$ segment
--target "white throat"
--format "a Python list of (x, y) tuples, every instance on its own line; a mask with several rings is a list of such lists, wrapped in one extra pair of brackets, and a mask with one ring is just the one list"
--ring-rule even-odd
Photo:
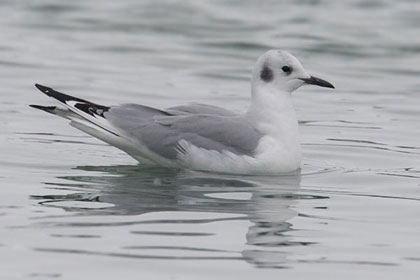
[(261, 138), (257, 148), (257, 156), (262, 157), (267, 161), (277, 165), (282, 164), (286, 166), (276, 166), (278, 169), (291, 170), (299, 168), (301, 159), (300, 139), (298, 129), (298, 122), (292, 101), (291, 94), (287, 92), (283, 92), (273, 85), (260, 83), (255, 83), (252, 92), (251, 104), (246, 114), (249, 121), (265, 136)]

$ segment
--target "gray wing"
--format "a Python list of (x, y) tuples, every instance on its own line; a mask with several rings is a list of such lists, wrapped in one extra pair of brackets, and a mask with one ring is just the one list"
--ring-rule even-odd
[[(194, 145), (205, 149), (219, 151), (229, 151), (239, 155), (252, 155), (262, 135), (242, 116), (228, 116), (196, 114), (174, 116), (167, 112), (139, 105), (121, 105), (123, 106), (112, 107), (109, 111), (105, 113), (105, 118), (116, 127), (125, 132), (128, 136), (138, 140), (150, 150), (166, 158), (173, 159), (177, 157), (177, 148), (179, 140), (185, 140)], [(164, 123), (158, 120), (164, 118)]]
[(170, 113), (175, 115), (186, 114), (205, 114), (223, 116), (237, 116), (237, 114), (233, 112), (220, 107), (215, 106), (211, 105), (195, 103), (190, 104), (177, 106), (168, 108), (165, 110)]

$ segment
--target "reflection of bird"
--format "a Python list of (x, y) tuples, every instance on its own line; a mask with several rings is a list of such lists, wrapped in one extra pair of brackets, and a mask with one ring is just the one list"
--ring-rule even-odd
[(131, 104), (110, 107), (96, 104), (82, 99), (63, 94), (45, 86), (36, 85), (43, 93), (60, 101), (66, 108), (65, 110), (54, 107), (32, 106), (61, 116), (71, 120), (71, 125), (110, 144), (123, 150), (141, 162), (163, 166), (233, 173), (274, 173), (289, 172), (299, 168), (301, 156), (297, 121), (291, 100), (290, 93), (306, 83), (333, 88), (330, 83), (309, 75), (295, 57), (285, 51), (271, 50), (261, 56), (254, 67), (251, 88), (252, 95), (250, 107), (245, 114), (239, 114), (214, 106), (198, 104), (179, 106), (161, 110), (141, 105)]
[[(287, 264), (285, 246), (305, 246), (290, 234), (293, 226), (289, 220), (297, 215), (296, 200), (309, 197), (299, 195), (300, 175), (282, 176), (245, 176), (225, 175), (158, 168), (140, 168), (136, 166), (84, 166), (76, 169), (87, 171), (99, 171), (103, 174), (85, 172), (80, 176), (59, 177), (70, 181), (59, 185), (68, 191), (74, 188), (76, 192), (64, 195), (58, 194), (32, 197), (40, 200), (43, 206), (58, 207), (71, 211), (79, 211), (85, 215), (77, 215), (68, 221), (59, 218), (60, 227), (66, 226), (73, 229), (75, 221), (80, 225), (112, 227), (126, 225), (127, 234), (142, 232), (155, 235), (152, 244), (148, 238), (144, 241), (137, 239), (133, 246), (139, 250), (139, 255), (144, 258), (143, 249), (152, 253), (153, 258), (157, 257), (178, 259), (183, 257), (192, 259), (196, 257), (189, 248), (195, 245), (202, 258), (218, 259), (224, 260), (228, 257), (237, 258), (239, 253), (245, 261), (263, 267), (280, 267)], [(169, 235), (181, 232), (190, 232), (189, 238), (181, 239), (176, 243), (170, 244), (164, 239)], [(106, 206), (88, 208), (82, 203), (82, 208), (78, 208), (80, 201), (90, 201)], [(219, 243), (220, 238), (236, 243), (234, 251), (224, 248), (224, 242)], [(97, 219), (98, 215), (107, 215), (120, 218), (116, 220)], [(82, 218), (90, 215), (96, 218), (86, 220)], [(124, 250), (118, 249), (121, 255), (126, 254)], [(173, 254), (181, 250), (182, 254)]]
[[(285, 204), (293, 201), (293, 194), (299, 188), (300, 178), (299, 174), (287, 176), (242, 176), (217, 174), (153, 167), (144, 168), (136, 166), (110, 166), (106, 167), (80, 166), (78, 170), (106, 172), (105, 176), (92, 175), (60, 177), (83, 187), (84, 193), (80, 196), (72, 194), (68, 196), (59, 195), (56, 199), (49, 194), (46, 204), (53, 205), (56, 201), (67, 200), (85, 201), (87, 199), (102, 203), (110, 204), (114, 207), (91, 210), (97, 214), (104, 213), (136, 215), (153, 212), (172, 211), (236, 213), (253, 217), (261, 221), (265, 216), (268, 221), (282, 219), (290, 215), (284, 214)], [(212, 194), (225, 193), (238, 193), (250, 193), (252, 203), (247, 200), (241, 200), (216, 197)]]

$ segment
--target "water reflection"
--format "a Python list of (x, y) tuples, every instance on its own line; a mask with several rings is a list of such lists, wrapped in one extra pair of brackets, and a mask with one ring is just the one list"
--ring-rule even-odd
[[(301, 178), (300, 174), (274, 177), (240, 176), (205, 173), (159, 168), (142, 168), (135, 166), (83, 166), (76, 169), (92, 172), (92, 175), (59, 177), (70, 182), (66, 184), (49, 184), (48, 188), (67, 190), (74, 189), (78, 192), (64, 195), (53, 195), (33, 196), (42, 206), (59, 207), (83, 216), (90, 215), (137, 215), (170, 211), (229, 214), (234, 217), (197, 220), (185, 220), (181, 214), (179, 220), (158, 219), (146, 223), (201, 223), (233, 221), (247, 221), (251, 223), (246, 232), (246, 242), (231, 259), (242, 259), (259, 267), (281, 268), (285, 266), (287, 255), (282, 249), (289, 246), (308, 246), (311, 242), (300, 242), (293, 240), (287, 233), (294, 229), (289, 220), (298, 214), (294, 207), (298, 199), (324, 198), (298, 194)], [(160, 257), (168, 259), (162, 252), (171, 249), (186, 248), (182, 257), (173, 257), (177, 259), (194, 258), (187, 255), (191, 251), (220, 252), (216, 248), (212, 248), (211, 240), (204, 243), (211, 248), (193, 248), (187, 244), (177, 244), (169, 246), (162, 244), (155, 246), (130, 246), (133, 248), (159, 251)], [(135, 230), (129, 233), (142, 236), (153, 235), (158, 239), (167, 236), (181, 236), (191, 238), (208, 238), (213, 233)], [(100, 219), (95, 218), (93, 222), (83, 226), (108, 226), (100, 223)], [(77, 227), (82, 224), (62, 223), (59, 226)], [(107, 255), (124, 257), (124, 254), (112, 252)], [(147, 258), (147, 255), (130, 255), (125, 256)], [(77, 251), (78, 253), (97, 254), (97, 252)], [(146, 221), (131, 221), (130, 224), (140, 224)], [(54, 248), (51, 252), (58, 252)], [(207, 259), (216, 258), (212, 256)]]

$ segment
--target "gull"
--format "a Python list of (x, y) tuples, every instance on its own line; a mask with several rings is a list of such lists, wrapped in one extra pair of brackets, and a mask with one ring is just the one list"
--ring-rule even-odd
[(69, 119), (72, 126), (125, 152), (143, 164), (185, 169), (238, 174), (278, 174), (294, 172), (300, 168), (301, 160), (301, 151), (297, 117), (292, 102), (291, 93), (300, 87), (308, 84), (331, 88), (335, 88), (331, 83), (308, 74), (299, 61), (291, 54), (283, 50), (269, 50), (258, 58), (252, 72), (250, 105), (246, 112), (240, 114), (215, 106), (196, 103), (161, 109), (135, 104), (126, 104), (114, 106), (106, 106), (58, 92), (51, 88), (37, 84), (35, 86), (43, 93), (61, 103), (62, 107), (33, 105), (29, 106)]

